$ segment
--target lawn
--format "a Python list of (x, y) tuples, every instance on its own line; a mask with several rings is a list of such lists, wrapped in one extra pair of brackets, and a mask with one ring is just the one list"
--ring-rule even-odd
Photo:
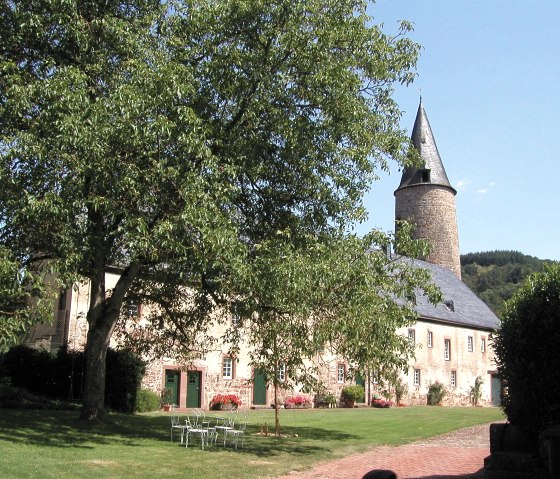
[(250, 411), (245, 448), (236, 450), (219, 444), (203, 451), (197, 446), (181, 447), (178, 441), (170, 442), (170, 413), (160, 413), (136, 415), (111, 414), (103, 424), (89, 424), (78, 421), (76, 412), (0, 409), (0, 478), (62, 479), (87, 478), (141, 479), (146, 478), (204, 478), (225, 477), (232, 479), (270, 478), (296, 470), (308, 469), (314, 463), (337, 458), (382, 444), (397, 445), (440, 434), (454, 429), (501, 419), (501, 409), (490, 408), (408, 407), (387, 409), (362, 408), (358, 409), (311, 410), (281, 410), (282, 431), (288, 437), (260, 436), (261, 426), (268, 424), (270, 430), (274, 423), (274, 410)]

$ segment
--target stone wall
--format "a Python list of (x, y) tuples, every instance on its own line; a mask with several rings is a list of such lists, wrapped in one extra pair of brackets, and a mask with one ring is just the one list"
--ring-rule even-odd
[(461, 279), (459, 240), (456, 213), (455, 196), (452, 190), (444, 186), (429, 184), (420, 184), (400, 189), (395, 192), (395, 219), (408, 220), (415, 224), (414, 237), (424, 239), (428, 239), (432, 247), (432, 251), (425, 261), (440, 265), (451, 270)]

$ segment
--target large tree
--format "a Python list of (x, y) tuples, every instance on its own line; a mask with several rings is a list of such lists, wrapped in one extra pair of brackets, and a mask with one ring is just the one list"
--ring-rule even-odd
[(37, 268), (33, 271), (29, 271), (10, 251), (0, 245), (0, 353), (6, 350), (11, 346), (17, 344), (25, 338), (26, 334), (33, 325), (47, 322), (52, 319), (52, 293), (56, 291), (55, 280), (44, 268)]
[[(86, 376), (82, 417), (92, 419), (103, 415), (105, 355), (125, 302), (140, 300), (156, 306), (166, 345), (181, 344), (183, 350), (198, 349), (198, 337), (210, 328), (209, 311), (232, 298), (250, 298), (249, 278), (259, 277), (259, 244), (265, 245), (282, 235), (297, 252), (325, 243), (365, 216), (361, 196), (376, 177), (376, 169), (387, 169), (389, 160), (403, 163), (409, 142), (399, 126), (400, 111), (391, 96), (393, 84), (411, 82), (419, 47), (405, 36), (408, 24), (395, 36), (388, 36), (365, 14), (366, 2), (355, 0), (213, 0), (161, 2), (157, 0), (21, 0), (1, 2), (0, 16), (0, 240), (25, 262), (48, 259), (66, 284), (84, 277), (91, 283), (86, 359)], [(110, 265), (121, 267), (120, 279), (111, 291), (105, 287), (105, 272)]]

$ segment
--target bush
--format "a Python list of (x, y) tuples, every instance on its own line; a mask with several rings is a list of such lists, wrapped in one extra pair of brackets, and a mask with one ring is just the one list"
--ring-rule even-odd
[(430, 384), (428, 391), (427, 400), (427, 405), (436, 405), (440, 404), (443, 400), (447, 393), (447, 392), (444, 386), (441, 382), (436, 381), (435, 383)]
[(363, 401), (365, 396), (365, 391), (363, 386), (359, 385), (351, 385), (343, 387), (342, 392), (342, 396), (344, 400), (347, 400), (359, 402)]
[(145, 363), (136, 355), (128, 350), (118, 350), (108, 349), (107, 356), (106, 387), (105, 402), (106, 407), (116, 411), (128, 413), (132, 413), (136, 410), (137, 392), (140, 387), (142, 378), (145, 372)]
[(137, 391), (136, 400), (136, 412), (140, 413), (156, 411), (160, 409), (160, 398), (158, 394), (150, 390), (145, 389), (141, 389)]
[(507, 391), (502, 400), (502, 407), (509, 421), (520, 426), (530, 435), (536, 437), (538, 433), (551, 425), (560, 423), (560, 409), (559, 405), (560, 389), (560, 353), (558, 346), (560, 339), (560, 264), (545, 266), (544, 272), (531, 275), (512, 298), (506, 302), (500, 329), (493, 339), (498, 369)]
[[(80, 399), (82, 395), (84, 352), (68, 352), (65, 348), (61, 348), (56, 355), (26, 346), (14, 346), (4, 355), (2, 367), (13, 386), (23, 388), (35, 394), (55, 399)], [(105, 402), (107, 407), (115, 411), (133, 413), (136, 407), (136, 395), (145, 370), (145, 365), (137, 356), (126, 350), (117, 350), (109, 349), (107, 353), (106, 388)]]

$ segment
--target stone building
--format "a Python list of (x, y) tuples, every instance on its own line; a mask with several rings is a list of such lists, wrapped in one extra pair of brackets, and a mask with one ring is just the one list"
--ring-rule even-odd
[[(396, 192), (396, 219), (409, 219), (416, 224), (415, 234), (420, 238), (428, 239), (433, 246), (433, 252), (423, 261), (398, 258), (397, 261), (412, 261), (416, 266), (431, 270), (433, 281), (441, 288), (445, 303), (433, 306), (421, 294), (415, 299), (419, 318), (415, 325), (401, 331), (415, 346), (415, 358), (411, 360), (408, 372), (401, 376), (409, 391), (402, 401), (407, 404), (425, 404), (429, 385), (437, 381), (443, 384), (448, 392), (445, 404), (469, 404), (470, 391), (478, 376), (483, 379), (481, 404), (495, 404), (499, 401), (500, 381), (496, 375), (490, 335), (497, 325), (497, 319), (490, 309), (460, 280), (460, 259), (455, 204), (455, 191), (448, 180), (424, 109), (421, 102), (412, 134), (412, 142), (423, 160), (422, 168), (408, 168), (403, 173), (401, 182)], [(172, 392), (172, 402), (182, 408), (201, 407), (207, 409), (214, 394), (237, 394), (243, 405), (253, 407), (270, 405), (273, 401), (273, 392), (264, 375), (250, 366), (247, 351), (242, 349), (235, 358), (229, 357), (227, 344), (207, 353), (204, 359), (182, 365), (165, 358), (149, 363), (143, 386), (159, 392), (168, 387)], [(89, 284), (83, 283), (70, 288), (61, 295), (55, 315), (57, 320), (52, 326), (38, 326), (33, 333), (31, 341), (44, 347), (54, 349), (62, 345), (72, 349), (84, 349), (87, 329), (86, 316), (89, 300)], [(322, 378), (331, 392), (337, 396), (348, 381), (349, 364), (343, 359), (323, 354), (309, 361), (320, 361), (323, 369)], [(382, 387), (375, 381), (375, 372), (371, 371), (366, 376), (351, 379), (365, 385), (367, 398), (382, 393)], [(128, 312), (131, 321), (142, 321), (143, 310), (141, 305)], [(119, 270), (109, 270), (107, 274), (107, 289), (111, 288), (117, 281)], [(220, 337), (227, 325), (216, 325), (215, 337)], [(283, 396), (294, 392), (284, 391)]]
[(416, 325), (408, 330), (408, 336), (416, 345), (416, 358), (411, 362), (408, 378), (409, 402), (422, 402), (431, 383), (439, 380), (448, 390), (447, 402), (453, 404), (468, 404), (471, 389), (479, 376), (483, 380), (481, 404), (499, 404), (502, 383), (497, 375), (490, 335), (498, 326), (498, 318), (461, 280), (460, 253), (455, 201), (456, 190), (451, 186), (442, 161), (423, 105), (421, 100), (410, 140), (422, 159), (422, 166), (405, 168), (399, 186), (395, 192), (395, 220), (407, 220), (415, 225), (414, 234), (417, 239), (428, 239), (433, 250), (424, 261), (414, 261), (418, 265), (431, 271), (433, 280), (443, 292), (444, 303), (436, 306), (431, 305), (421, 297), (417, 298), (416, 308), (419, 315)]

